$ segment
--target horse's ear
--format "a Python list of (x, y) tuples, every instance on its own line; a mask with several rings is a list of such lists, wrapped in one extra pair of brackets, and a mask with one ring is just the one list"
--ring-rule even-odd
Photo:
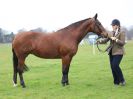
[(94, 17), (95, 21), (96, 20), (98, 16), (97, 12)]

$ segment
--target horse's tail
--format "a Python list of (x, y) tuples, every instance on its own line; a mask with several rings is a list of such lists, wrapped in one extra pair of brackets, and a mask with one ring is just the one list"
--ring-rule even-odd
[(21, 72), (26, 71), (30, 70), (29, 69), (24, 63), (24, 68), (22, 70), (18, 65), (18, 58), (14, 50), (15, 49), (12, 49), (13, 57), (13, 67), (15, 71), (16, 69), (16, 72), (21, 71)]
[(13, 57), (13, 67), (16, 72), (18, 72), (18, 68), (17, 70), (18, 64), (18, 59), (14, 50), (15, 49), (12, 49)]

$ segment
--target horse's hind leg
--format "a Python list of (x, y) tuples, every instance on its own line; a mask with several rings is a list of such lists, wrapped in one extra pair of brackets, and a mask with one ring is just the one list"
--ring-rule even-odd
[(68, 85), (69, 85), (68, 75), (70, 64), (72, 57), (68, 56), (66, 56), (62, 58), (62, 75), (63, 73), (62, 80), (62, 84), (63, 86)]
[(20, 83), (23, 88), (27, 87), (25, 85), (25, 83), (23, 77), (24, 68), (25, 64), (24, 65), (25, 58), (20, 58), (18, 61), (18, 70), (20, 79)]
[(13, 81), (14, 87), (18, 86), (17, 85), (17, 69), (14, 68)]
[(18, 63), (18, 59), (14, 50), (15, 49), (12, 49), (13, 57), (13, 82), (14, 86), (17, 86), (17, 71)]

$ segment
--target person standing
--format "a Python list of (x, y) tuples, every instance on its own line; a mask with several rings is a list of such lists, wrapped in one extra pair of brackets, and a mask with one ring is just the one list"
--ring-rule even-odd
[(112, 34), (111, 38), (107, 38), (99, 41), (98, 42), (102, 44), (102, 43), (106, 43), (106, 42), (110, 41), (110, 45), (109, 46), (106, 50), (108, 52), (110, 63), (111, 68), (114, 81), (114, 85), (120, 85), (124, 86), (126, 83), (121, 69), (120, 66), (121, 61), (125, 52), (124, 50), (125, 40), (125, 32), (121, 30), (120, 21), (117, 19), (112, 20), (112, 23), (111, 23), (113, 31), (110, 33)]

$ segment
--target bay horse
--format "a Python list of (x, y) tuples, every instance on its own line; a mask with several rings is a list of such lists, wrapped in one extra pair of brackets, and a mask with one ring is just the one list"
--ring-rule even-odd
[(69, 69), (71, 61), (73, 57), (76, 53), (78, 49), (78, 46), (80, 42), (85, 36), (88, 32), (93, 32), (99, 35), (101, 35), (105, 37), (109, 36), (108, 35), (105, 29), (102, 25), (98, 20), (97, 17), (97, 13), (94, 17), (85, 19), (74, 23), (68, 26), (53, 33), (47, 33), (49, 34), (43, 33), (30, 31), (19, 33), (15, 36), (12, 43), (13, 61), (13, 68), (14, 66), (13, 73), (13, 82), (15, 87), (17, 84), (17, 72), (19, 75), (20, 79), (20, 83), (23, 88), (26, 87), (25, 84), (23, 77), (23, 72), (29, 68), (25, 65), (25, 61), (26, 57), (30, 54), (33, 54), (38, 57), (42, 58), (53, 59), (62, 59), (62, 80), (61, 82), (63, 86), (68, 85), (69, 85), (68, 76)]

